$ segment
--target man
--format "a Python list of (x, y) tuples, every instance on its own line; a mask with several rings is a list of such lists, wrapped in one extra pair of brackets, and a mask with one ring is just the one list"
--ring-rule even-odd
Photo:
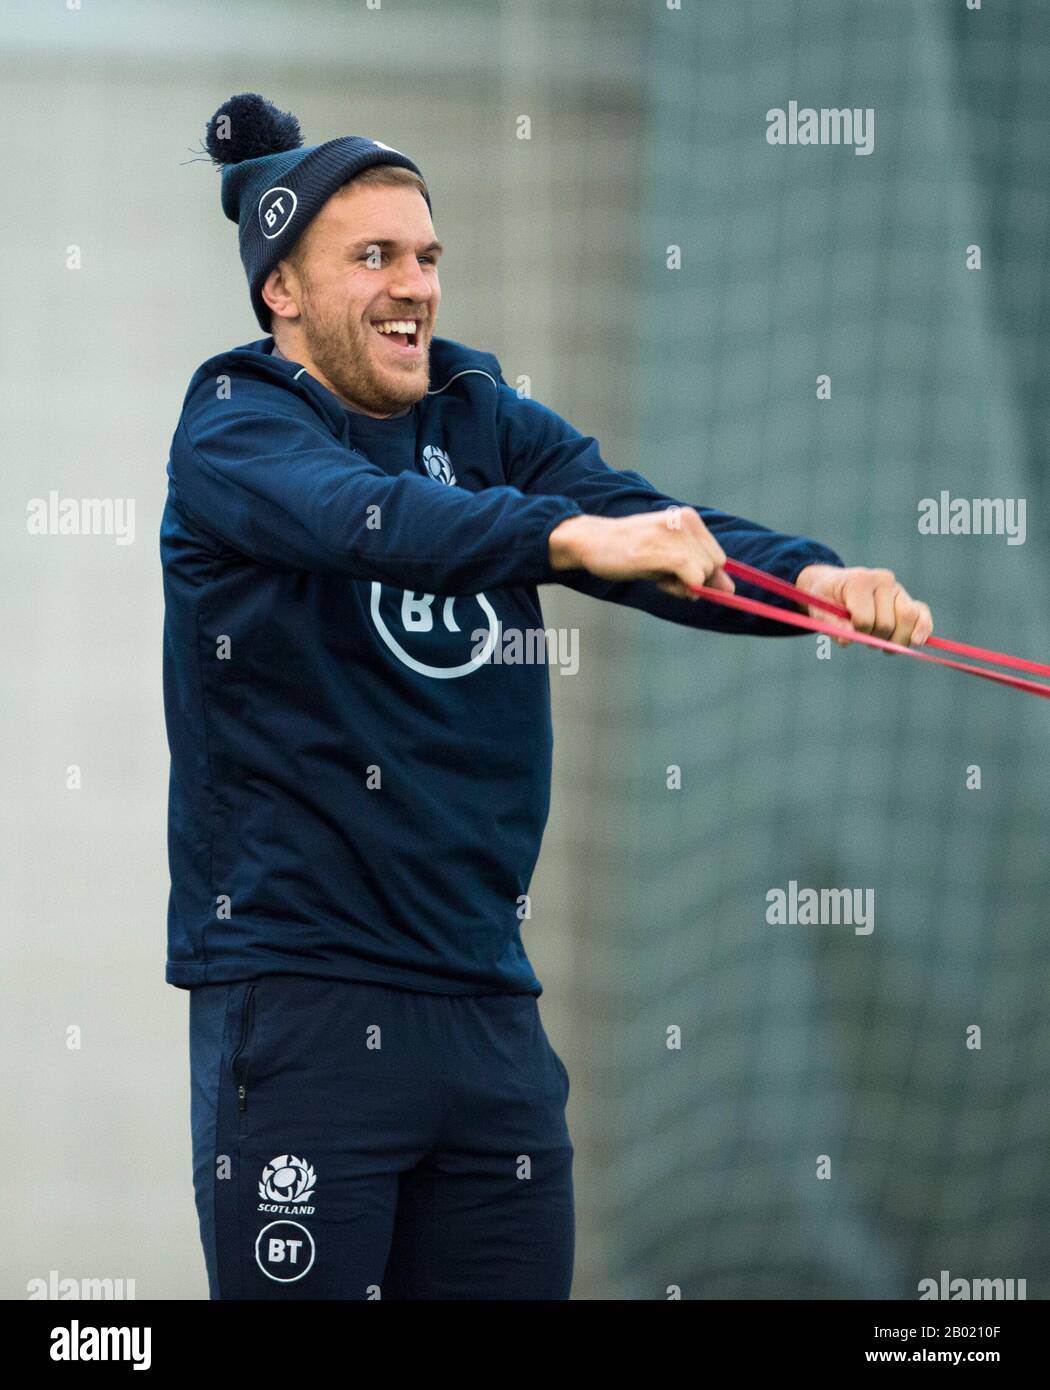
[(262, 338), (206, 361), (192, 378), (172, 445), (162, 539), (165, 588), (165, 704), (171, 754), (169, 983), (189, 989), (195, 1193), (212, 1298), (568, 1298), (573, 1264), (572, 1148), (565, 1121), (569, 1077), (546, 1037), (520, 927), (550, 801), (551, 727), (546, 665), (490, 660), (503, 634), (543, 628), (537, 585), (553, 581), (690, 627), (774, 636), (791, 630), (695, 598), (690, 585), (734, 589), (721, 565), (730, 554), (847, 605), (855, 627), (905, 643), (926, 641), (931, 617), (886, 571), (846, 567), (828, 546), (665, 496), (638, 474), (608, 468), (594, 440), (506, 385), (495, 357), (434, 335), (441, 290), (429, 192), (412, 160), (382, 143), (351, 136), (303, 149), (296, 122), (251, 93), (226, 102), (208, 124), (207, 149), (223, 167), (222, 208), (234, 220)]

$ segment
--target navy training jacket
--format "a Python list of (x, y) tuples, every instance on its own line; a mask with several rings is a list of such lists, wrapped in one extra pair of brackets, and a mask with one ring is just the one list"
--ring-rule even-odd
[[(594, 440), (505, 383), (496, 357), (437, 336), (431, 342), (431, 390), (404, 415), (379, 421), (352, 410), (296, 363), (271, 356), (272, 336), (209, 358), (192, 377), (172, 444), (161, 539), (165, 603), (163, 689), (170, 755), (168, 982), (181, 987), (286, 972), (354, 979), (442, 993), (542, 992), (520, 939), (520, 917), (549, 811), (552, 741), (548, 666), (498, 660), (505, 635), (543, 629), (537, 585), (551, 581), (693, 627), (774, 637), (798, 631), (705, 602), (675, 599), (648, 582), (607, 582), (580, 571), (554, 572), (547, 557), (550, 530), (575, 514), (626, 515), (676, 504), (636, 473), (611, 469)], [(697, 508), (726, 553), (791, 581), (810, 562), (843, 563), (829, 547), (702, 506)], [(792, 605), (738, 582), (737, 591), (787, 608)]]

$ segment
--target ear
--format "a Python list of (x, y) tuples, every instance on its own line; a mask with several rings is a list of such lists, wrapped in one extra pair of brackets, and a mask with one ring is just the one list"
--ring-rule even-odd
[(302, 283), (290, 261), (282, 259), (270, 272), (261, 289), (261, 297), (274, 316), (288, 320), (299, 319), (301, 312), (301, 299)]

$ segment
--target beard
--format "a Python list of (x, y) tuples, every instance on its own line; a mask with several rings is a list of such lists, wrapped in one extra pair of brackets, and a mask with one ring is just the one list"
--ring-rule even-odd
[(403, 317), (416, 317), (421, 325), (419, 332), (424, 335), (422, 359), (412, 370), (386, 367), (376, 361), (376, 331), (368, 323), (326, 314), (323, 307), (314, 300), (304, 285), (303, 298), (302, 331), (312, 360), (336, 389), (337, 393), (353, 406), (376, 415), (388, 415), (400, 412), (425, 396), (429, 383), (429, 315), (404, 313)]

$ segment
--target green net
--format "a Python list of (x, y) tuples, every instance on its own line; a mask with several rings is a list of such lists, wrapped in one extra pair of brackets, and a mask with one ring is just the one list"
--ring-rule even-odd
[[(627, 817), (614, 867), (621, 908), (612, 1172), (613, 1296), (716, 1298), (916, 1298), (924, 1276), (1026, 1278), (1028, 1298), (1048, 1296), (1048, 1021), (1047, 707), (1039, 700), (961, 675), (853, 647), (819, 660), (815, 636), (777, 642), (699, 635), (639, 617), (630, 626), (637, 681), (622, 800)], [(649, 274), (637, 363), (638, 465), (671, 493), (830, 542), (849, 563), (887, 566), (932, 608), (939, 633), (1047, 660), (1045, 491), (1048, 190), (1050, 186), (1050, 12), (1045, 5), (823, 1), (737, 3), (663, 13), (651, 30), (645, 215), (639, 251)], [(874, 108), (874, 149), (768, 144), (766, 111), (793, 101), (815, 108)], [(918, 501), (945, 491), (958, 498), (1027, 499), (1027, 540), (1012, 546), (1005, 535), (919, 535)], [(873, 890), (874, 929), (766, 923), (766, 894), (797, 885)], [(668, 766), (682, 767), (682, 790), (666, 789)], [(664, 268), (669, 246), (681, 246), (681, 270)], [(817, 399), (818, 375), (831, 376), (831, 399)], [(682, 1028), (681, 1051), (664, 1044), (672, 1026)], [(971, 246), (980, 246), (981, 270), (966, 268)]]

